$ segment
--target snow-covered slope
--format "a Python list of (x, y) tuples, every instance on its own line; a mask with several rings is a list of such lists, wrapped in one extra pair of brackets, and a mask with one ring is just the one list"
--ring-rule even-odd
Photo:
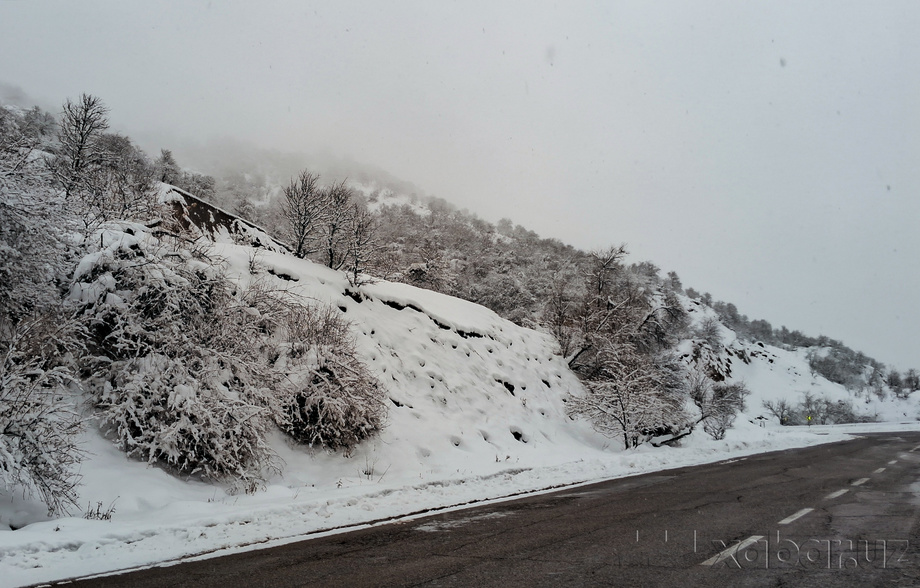
[[(848, 389), (813, 372), (807, 359), (812, 348), (795, 348), (787, 349), (757, 341), (749, 341), (739, 338), (734, 331), (720, 324), (719, 329), (723, 347), (718, 353), (710, 354), (707, 349), (703, 351), (704, 359), (697, 365), (725, 377), (728, 382), (743, 382), (751, 393), (746, 399), (745, 418), (766, 420), (776, 425), (776, 417), (764, 406), (765, 402), (776, 403), (782, 400), (796, 407), (808, 396), (819, 402), (844, 403), (851, 408), (856, 417), (869, 421), (892, 422), (915, 422), (920, 420), (920, 406), (916, 397), (900, 398), (888, 392), (883, 399), (869, 390), (857, 391)], [(694, 327), (702, 324), (704, 320), (718, 318), (714, 310), (697, 301), (681, 296)], [(693, 364), (696, 354), (693, 341), (685, 339), (677, 349), (688, 365)]]
[(723, 333), (732, 378), (743, 379), (752, 391), (745, 414), (723, 441), (712, 441), (701, 430), (684, 439), (681, 448), (643, 446), (630, 452), (565, 414), (565, 397), (581, 385), (559, 356), (551, 336), (514, 325), (481, 306), (430, 291), (384, 281), (353, 287), (342, 274), (276, 250), (239, 244), (240, 236), (216, 231), (210, 253), (224, 260), (230, 277), (244, 285), (257, 282), (307, 301), (316, 300), (337, 306), (351, 322), (359, 353), (386, 389), (389, 404), (386, 426), (379, 436), (363, 443), (350, 456), (306, 449), (275, 432), (271, 446), (285, 462), (281, 473), (268, 481), (266, 490), (249, 495), (230, 495), (224, 486), (177, 478), (163, 470), (128, 458), (90, 426), (83, 438), (90, 455), (82, 467), (81, 502), (102, 512), (114, 506), (112, 520), (87, 520), (79, 516), (46, 521), (41, 504), (15, 496), (0, 508), (0, 575), (11, 586), (119, 569), (255, 544), (265, 545), (310, 533), (520, 493), (762, 451), (840, 439), (841, 433), (817, 436), (800, 428), (754, 425), (763, 400), (795, 395), (801, 389), (819, 389), (822, 394), (847, 394), (845, 390), (809, 373), (803, 354), (732, 340), (730, 330)]
[[(230, 274), (244, 284), (257, 280), (307, 300), (314, 299), (338, 307), (352, 324), (359, 352), (386, 389), (390, 401), (386, 428), (365, 457), (374, 464), (379, 475), (443, 475), (459, 468), (472, 473), (492, 473), (510, 464), (529, 467), (566, 461), (575, 449), (601, 448), (605, 442), (585, 424), (568, 419), (564, 412), (565, 393), (581, 386), (556, 352), (555, 343), (549, 335), (516, 326), (483, 307), (462, 300), (403, 284), (379, 282), (352, 288), (342, 274), (305, 260), (270, 252), (260, 252), (254, 260), (255, 275), (249, 271), (251, 248), (230, 244), (218, 244), (215, 252), (230, 264)], [(328, 465), (323, 464), (313, 479), (328, 476)], [(344, 466), (346, 477), (354, 468), (353, 459)], [(315, 460), (303, 463), (308, 471)]]

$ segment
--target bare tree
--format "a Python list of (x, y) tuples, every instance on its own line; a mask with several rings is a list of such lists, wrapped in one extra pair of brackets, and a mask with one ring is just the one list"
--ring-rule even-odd
[(83, 93), (77, 102), (67, 99), (63, 106), (58, 135), (60, 145), (57, 155), (51, 162), (51, 168), (59, 184), (68, 198), (76, 191), (80, 189), (90, 170), (99, 163), (97, 141), (101, 134), (108, 129), (108, 110), (99, 97)]
[(318, 248), (316, 244), (321, 228), (327, 213), (327, 195), (319, 186), (319, 176), (304, 170), (297, 179), (292, 179), (290, 185), (284, 188), (284, 198), (281, 204), (282, 215), (288, 224), (288, 229), (294, 252), (297, 257), (303, 258), (315, 252)]
[(637, 352), (631, 345), (617, 345), (608, 340), (602, 343), (598, 352), (600, 369), (594, 377), (583, 379), (587, 394), (573, 397), (569, 403), (569, 414), (588, 419), (597, 431), (608, 436), (621, 436), (625, 448), (634, 448), (641, 444), (652, 432), (675, 428), (684, 419), (673, 376), (674, 372), (665, 366), (655, 365), (653, 358)]
[(587, 275), (587, 280), (592, 293), (597, 296), (603, 296), (610, 288), (613, 276), (621, 268), (621, 262), (628, 253), (625, 243), (618, 246), (612, 246), (602, 250), (595, 250), (590, 253), (590, 264)]
[(367, 272), (376, 248), (376, 233), (378, 224), (374, 215), (361, 203), (353, 202), (347, 229), (348, 235), (348, 240), (346, 256), (346, 267), (350, 283), (356, 286), (361, 284), (364, 279), (361, 275)]
[(32, 175), (26, 171), (32, 159), (32, 155), (40, 141), (40, 137), (28, 132), (26, 123), (15, 113), (0, 106), (0, 189), (7, 193), (13, 190), (13, 186), (21, 187), (27, 176)]
[(774, 416), (778, 419), (781, 425), (787, 425), (792, 424), (795, 419), (795, 415), (793, 407), (786, 399), (780, 399), (776, 401), (764, 401), (762, 406), (766, 409)]
[(326, 212), (322, 219), (321, 234), (323, 254), (325, 265), (332, 269), (339, 270), (344, 266), (347, 258), (349, 241), (349, 228), (352, 224), (352, 218), (353, 210), (352, 206), (353, 196), (351, 189), (346, 186), (346, 179), (327, 187), (324, 191), (324, 201)]

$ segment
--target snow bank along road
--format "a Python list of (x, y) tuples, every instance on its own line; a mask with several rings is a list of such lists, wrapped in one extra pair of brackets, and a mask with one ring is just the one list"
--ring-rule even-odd
[(785, 584), (798, 586), (917, 585), (920, 575), (920, 432), (865, 434), (853, 440), (635, 476), (512, 501), (395, 522), (361, 530), (262, 550), (75, 582), (78, 587), (145, 586), (398, 586), (441, 585), (460, 586), (513, 585), (752, 586)]

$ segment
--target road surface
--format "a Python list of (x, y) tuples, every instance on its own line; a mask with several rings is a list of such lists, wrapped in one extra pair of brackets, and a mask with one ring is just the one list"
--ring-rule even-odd
[(127, 586), (142, 587), (431, 586), (821, 586), (918, 586), (920, 577), (920, 433), (866, 434), (855, 440), (637, 476), (351, 532), (256, 551), (74, 582), (77, 588)]

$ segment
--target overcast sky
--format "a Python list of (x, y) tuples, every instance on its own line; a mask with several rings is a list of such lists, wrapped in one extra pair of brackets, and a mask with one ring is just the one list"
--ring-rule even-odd
[(680, 275), (684, 283), (736, 304), (741, 312), (814, 335), (827, 334), (898, 368), (920, 367), (920, 8), (920, 2), (768, 1), (536, 2), (129, 2), (0, 0), (0, 78), (55, 109), (65, 97), (94, 92), (108, 104), (115, 127), (132, 136), (174, 136), (176, 141), (231, 137), (268, 148), (307, 153), (323, 150), (372, 164), (494, 222), (501, 217), (585, 249), (627, 242), (634, 261), (647, 259)]

